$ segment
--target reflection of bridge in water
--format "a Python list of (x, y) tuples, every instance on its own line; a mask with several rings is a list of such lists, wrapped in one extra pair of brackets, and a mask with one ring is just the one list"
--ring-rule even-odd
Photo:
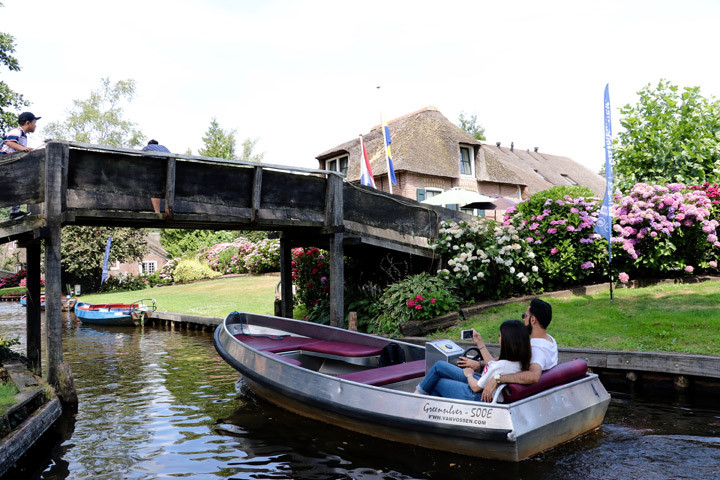
[(433, 256), (428, 242), (436, 236), (440, 221), (459, 218), (465, 215), (346, 182), (337, 174), (331, 172), (155, 152), (144, 152), (76, 143), (52, 142), (30, 153), (9, 155), (0, 160), (0, 205), (28, 204), (30, 215), (17, 220), (0, 223), (0, 243), (15, 240), (26, 249), (28, 280), (27, 339), (28, 358), (38, 371), (40, 366), (40, 241), (45, 245), (45, 279), (48, 362), (48, 379), (57, 384), (57, 368), (62, 363), (61, 316), (60, 232), (63, 225), (90, 225), (169, 228), (271, 230), (280, 232), (282, 315), (292, 317), (291, 249), (300, 246), (319, 246), (329, 250), (330, 284), (330, 314), (332, 324), (343, 326), (344, 255), (378, 254), (378, 250), (431, 263)]

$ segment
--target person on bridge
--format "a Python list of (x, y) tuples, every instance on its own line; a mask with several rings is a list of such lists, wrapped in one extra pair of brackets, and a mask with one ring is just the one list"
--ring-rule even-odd
[(517, 320), (508, 320), (501, 324), (499, 332), (500, 354), (496, 361), (483, 346), (481, 353), (487, 362), (481, 376), (477, 374), (473, 368), (467, 367), (463, 369), (445, 361), (436, 362), (421, 383), (417, 387), (415, 393), (468, 400), (485, 401), (485, 390), (488, 382), (499, 375), (521, 372), (528, 369), (531, 357), (530, 338), (523, 323)]
[(154, 151), (170, 153), (170, 150), (166, 147), (162, 145), (160, 145), (158, 141), (153, 139), (151, 139), (146, 146), (142, 148), (142, 151)]
[[(36, 121), (42, 117), (36, 117), (32, 112), (23, 112), (18, 117), (18, 127), (11, 128), (5, 137), (0, 150), (0, 155), (10, 154), (16, 152), (31, 152), (33, 149), (27, 145), (27, 133), (35, 132), (36, 128)], [(19, 205), (10, 206), (10, 219), (16, 219), (22, 217), (26, 214), (21, 211)]]
[[(536, 297), (530, 303), (525, 313), (521, 315), (530, 338), (532, 353), (529, 369), (517, 373), (496, 375), (488, 381), (483, 392), (483, 401), (490, 401), (495, 390), (499, 384), (506, 383), (529, 384), (536, 383), (540, 379), (542, 372), (555, 366), (558, 362), (558, 351), (557, 344), (554, 338), (548, 334), (546, 330), (552, 320), (552, 306), (547, 302)], [(459, 357), (458, 366), (471, 368), (476, 371), (482, 368), (482, 362), (463, 357)], [(476, 338), (475, 343), (480, 347)]]

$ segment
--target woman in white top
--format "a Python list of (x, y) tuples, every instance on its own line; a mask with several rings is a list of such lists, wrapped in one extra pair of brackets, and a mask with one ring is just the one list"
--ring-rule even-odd
[(462, 368), (443, 361), (438, 362), (433, 366), (424, 379), (417, 387), (416, 393), (452, 398), (480, 401), (485, 384), (496, 375), (514, 373), (529, 369), (531, 354), (530, 339), (523, 323), (517, 320), (509, 320), (501, 323), (499, 335), (500, 353), (498, 360), (494, 359), (486, 349), (480, 349), (486, 364), (480, 376), (471, 368)]

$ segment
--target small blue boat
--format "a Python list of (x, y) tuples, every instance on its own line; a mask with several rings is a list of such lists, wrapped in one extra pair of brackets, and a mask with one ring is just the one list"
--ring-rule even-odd
[[(27, 295), (24, 295), (20, 297), (20, 302), (23, 307), (27, 307)], [(45, 309), (45, 295), (43, 294), (42, 293), (40, 298), (41, 304), (41, 309)]]
[(155, 299), (144, 299), (128, 304), (117, 303), (109, 304), (93, 304), (82, 302), (77, 303), (74, 310), (75, 314), (83, 323), (99, 325), (116, 326), (138, 326), (143, 324), (145, 320), (156, 310), (157, 307)]
[[(68, 295), (61, 297), (62, 311), (68, 311), (72, 310), (76, 303), (77, 299)], [(23, 307), (27, 307), (27, 294), (20, 297), (20, 302)], [(45, 295), (41, 293), (41, 304), (40, 306), (41, 310), (45, 310)]]

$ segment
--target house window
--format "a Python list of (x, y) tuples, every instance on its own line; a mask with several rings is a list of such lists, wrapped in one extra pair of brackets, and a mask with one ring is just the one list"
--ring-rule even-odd
[(116, 259), (114, 266), (112, 266), (111, 265), (110, 270), (119, 270), (120, 268), (120, 262), (117, 260)]
[(534, 171), (538, 177), (539, 176), (542, 179), (546, 181), (547, 181), (546, 177), (539, 172), (538, 170), (534, 170)]
[(579, 184), (576, 182), (567, 175), (565, 174), (561, 174), (564, 179), (566, 180), (569, 185), (577, 186)]
[(473, 148), (465, 146), (461, 146), (460, 149), (461, 160), (460, 165), (460, 171), (461, 175), (466, 176), (474, 176), (474, 166), (473, 157), (471, 153)]
[(425, 188), (425, 199), (428, 199), (438, 195), (443, 192), (443, 190), (438, 188)]
[(157, 262), (155, 261), (143, 261), (142, 264), (142, 272), (140, 272), (144, 275), (148, 275), (151, 274), (155, 272), (157, 268)]
[(326, 170), (338, 172), (346, 176), (348, 169), (349, 159), (348, 155), (344, 155), (326, 161), (325, 166)]

